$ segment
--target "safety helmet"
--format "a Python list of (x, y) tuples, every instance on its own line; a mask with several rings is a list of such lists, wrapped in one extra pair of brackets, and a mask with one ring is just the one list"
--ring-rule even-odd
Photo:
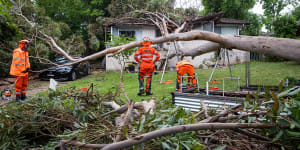
[(20, 43), (18, 44), (23, 45), (29, 45), (29, 41), (27, 40), (22, 40), (18, 42)]
[(150, 38), (148, 37), (144, 37), (143, 40), (143, 42), (150, 42)]
[(35, 46), (33, 42), (28, 40), (23, 40), (19, 41), (19, 47), (24, 47), (26, 44), (27, 48), (29, 46)]

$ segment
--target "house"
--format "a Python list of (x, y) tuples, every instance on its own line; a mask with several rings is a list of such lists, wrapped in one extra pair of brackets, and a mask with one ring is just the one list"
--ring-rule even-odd
[[(226, 18), (222, 18), (223, 14), (218, 13), (203, 16), (199, 16), (186, 18), (190, 30), (201, 30), (214, 32), (220, 34), (227, 34), (238, 35), (242, 27), (249, 24), (247, 21)], [(107, 31), (113, 35), (117, 36), (124, 35), (130, 37), (135, 36), (137, 40), (142, 40), (146, 36), (151, 38), (155, 38), (161, 36), (159, 29), (149, 20), (141, 20), (130, 18), (124, 18), (120, 20), (113, 21), (107, 24)], [(185, 57), (185, 59), (188, 59), (194, 64), (195, 68), (201, 68), (205, 67), (210, 66), (214, 63), (215, 59), (215, 52), (211, 52), (200, 56), (197, 56), (192, 59), (192, 57)], [(242, 51), (238, 50), (230, 50), (229, 52), (230, 64), (236, 64), (248, 61), (250, 56), (249, 52)], [(110, 55), (106, 55), (106, 70), (120, 70), (121, 68), (117, 60)], [(192, 49), (192, 48), (196, 47), (200, 40), (195, 40), (191, 41), (182, 41), (182, 45), (186, 48)], [(168, 60), (168, 68), (172, 70), (175, 69), (176, 64), (179, 60), (175, 57)], [(159, 51), (162, 55), (162, 59), (166, 58), (167, 51)], [(128, 62), (134, 62), (133, 56), (131, 56)], [(227, 63), (223, 57), (221, 63)], [(174, 50), (173, 43), (170, 49)]]

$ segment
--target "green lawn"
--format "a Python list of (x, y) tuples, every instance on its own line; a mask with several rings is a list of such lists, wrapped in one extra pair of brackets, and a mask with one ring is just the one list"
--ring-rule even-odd
[[(270, 62), (251, 62), (251, 84), (266, 85), (278, 85), (281, 80), (288, 76), (291, 76), (300, 79), (300, 64), (293, 62), (282, 62), (278, 63)], [(97, 92), (104, 93), (111, 91), (115, 91), (119, 86), (119, 82), (120, 72), (115, 72), (111, 71), (109, 72), (97, 73), (70, 83), (59, 88), (59, 89), (63, 89), (75, 86), (78, 88), (87, 87), (92, 83), (94, 83)], [(162, 73), (157, 75), (153, 75), (152, 82), (152, 91), (155, 97), (159, 99), (162, 97), (171, 97), (170, 92), (175, 91), (176, 85), (176, 72), (172, 71), (168, 71), (164, 77), (164, 81), (170, 80), (172, 82), (169, 84), (160, 84), (160, 81)], [(137, 101), (139, 101), (142, 99), (147, 100), (151, 98), (151, 96), (137, 96), (138, 88), (138, 84), (137, 73), (124, 73), (124, 87), (130, 99)], [(242, 64), (232, 66), (233, 77), (241, 77), (241, 85), (245, 85), (245, 66), (246, 65)], [(197, 69), (196, 72), (198, 74), (200, 87), (205, 88), (205, 82), (209, 79), (212, 69)], [(230, 73), (228, 67), (223, 69), (217, 69), (212, 79), (216, 79), (224, 77), (230, 77)], [(225, 83), (225, 90), (235, 90), (237, 86), (237, 81), (233, 80), (227, 79)], [(222, 82), (218, 84), (211, 84), (211, 86), (222, 88)], [(125, 100), (123, 95), (120, 97)]]

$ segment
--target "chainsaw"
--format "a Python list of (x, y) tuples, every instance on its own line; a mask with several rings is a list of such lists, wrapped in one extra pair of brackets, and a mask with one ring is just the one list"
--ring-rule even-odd
[[(11, 88), (5, 89), (1, 92), (1, 100), (4, 101), (8, 101), (12, 100), (12, 90), (11, 90), (15, 84), (14, 84), (10, 87)], [(15, 81), (14, 83), (16, 83), (20, 78), (22, 76), (18, 76), (18, 77)]]
[(2, 95), (1, 100), (4, 101), (8, 101), (12, 100), (12, 96), (10, 95), (12, 95), (12, 91), (10, 89), (6, 89), (2, 91), (1, 94)]

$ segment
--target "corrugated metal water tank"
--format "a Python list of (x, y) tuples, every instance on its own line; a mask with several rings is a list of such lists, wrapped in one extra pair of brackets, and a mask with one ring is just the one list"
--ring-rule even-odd
[(225, 96), (209, 95), (205, 95), (197, 93), (187, 93), (175, 92), (171, 92), (172, 96), (173, 104), (182, 107), (186, 109), (190, 109), (192, 111), (199, 111), (201, 107), (200, 100), (203, 100), (204, 104), (206, 104), (207, 107), (212, 108), (219, 109), (217, 108), (222, 108), (225, 106), (230, 107), (243, 103), (244, 99), (244, 98), (229, 97)]

